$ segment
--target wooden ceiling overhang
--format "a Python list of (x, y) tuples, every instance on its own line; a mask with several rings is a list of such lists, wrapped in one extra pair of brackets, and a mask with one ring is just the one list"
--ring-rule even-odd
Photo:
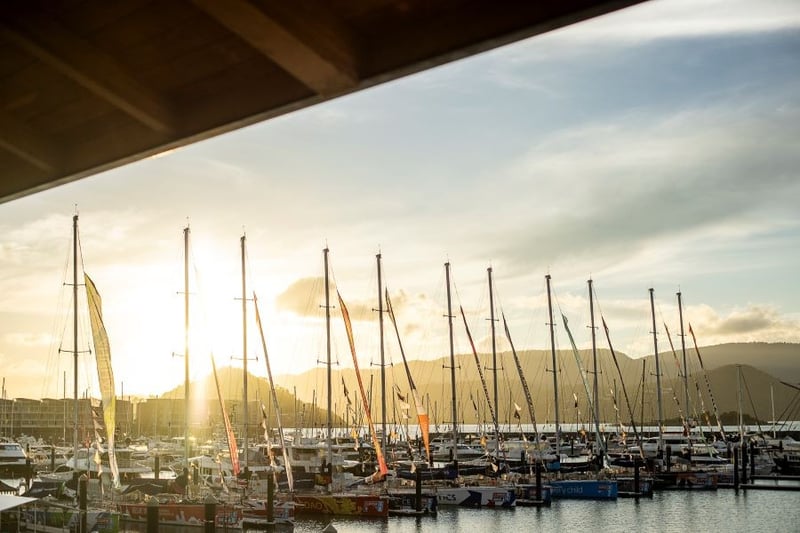
[(504, 0), (80, 0), (7, 0), (0, 4), (0, 200), (5, 202), (381, 83), (638, 3), (642, 0)]

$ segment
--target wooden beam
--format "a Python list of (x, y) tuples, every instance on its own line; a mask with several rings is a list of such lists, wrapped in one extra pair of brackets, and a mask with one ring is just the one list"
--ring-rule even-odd
[(359, 80), (353, 48), (349, 42), (349, 36), (328, 19), (323, 19), (321, 13), (325, 5), (318, 5), (318, 11), (303, 9), (303, 2), (289, 2), (289, 11), (278, 2), (271, 6), (265, 2), (264, 8), (273, 8), (270, 14), (246, 0), (193, 0), (194, 4), (319, 95), (327, 96), (349, 91), (356, 87)]
[(52, 20), (38, 18), (34, 21), (26, 19), (15, 25), (0, 25), (0, 35), (37, 59), (57, 70), (97, 96), (105, 100), (151, 129), (162, 132), (174, 131), (173, 118), (169, 106), (159, 95), (142, 85), (107, 53), (97, 48), (85, 39), (73, 34)]
[(53, 173), (60, 168), (62, 158), (57, 148), (54, 144), (35, 132), (25, 124), (7, 113), (0, 111), (0, 147), (33, 165), (39, 169), (48, 173)]

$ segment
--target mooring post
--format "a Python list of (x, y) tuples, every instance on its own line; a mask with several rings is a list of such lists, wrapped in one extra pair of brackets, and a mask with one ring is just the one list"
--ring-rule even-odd
[(217, 501), (213, 496), (209, 494), (204, 501), (204, 533), (214, 533), (216, 524), (216, 509)]
[(421, 470), (417, 469), (415, 473), (415, 510), (419, 513), (421, 510), (421, 488), (422, 482)]
[(752, 440), (750, 443), (750, 475), (751, 481), (755, 475), (755, 444)]
[(80, 519), (80, 528), (79, 533), (88, 533), (87, 520), (87, 489), (88, 477), (83, 473), (78, 480), (79, 507)]
[(160, 458), (158, 453), (156, 453), (154, 457), (154, 468), (153, 466), (154, 474), (154, 479), (159, 481), (160, 477)]
[(634, 458), (634, 494), (638, 497), (640, 493), (640, 477), (639, 462), (637, 458)]
[(267, 481), (267, 519), (270, 523), (274, 521), (274, 493), (275, 491), (274, 476), (270, 475)]
[(26, 486), (26, 490), (30, 488), (32, 479), (34, 473), (34, 469), (32, 465), (32, 461), (30, 457), (26, 458), (25, 480)]
[(147, 503), (146, 515), (146, 533), (157, 533), (159, 526), (159, 505), (158, 500), (154, 497), (150, 497)]
[(734, 489), (738, 490), (740, 482), (739, 475), (739, 456), (738, 449), (734, 448), (729, 444), (729, 456), (733, 456), (733, 465), (734, 485)]
[(741, 465), (742, 469), (742, 484), (747, 484), (748, 482), (747, 472), (748, 458), (747, 448), (746, 443), (740, 441), (740, 446), (742, 458), (741, 457), (742, 463)]
[(666, 471), (669, 472), (671, 471), (671, 457), (672, 449), (671, 445), (667, 445), (666, 448)]
[(535, 461), (535, 498), (538, 503), (542, 500), (542, 479), (541, 466), (539, 461)]

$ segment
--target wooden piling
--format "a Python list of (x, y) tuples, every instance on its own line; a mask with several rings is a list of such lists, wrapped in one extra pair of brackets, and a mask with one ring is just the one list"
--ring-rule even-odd
[(80, 519), (79, 533), (88, 533), (87, 518), (87, 491), (88, 477), (84, 474), (79, 477), (78, 482), (79, 507)]
[(204, 501), (204, 533), (215, 533), (216, 511), (217, 500), (212, 495), (208, 495)]
[(147, 503), (146, 530), (147, 533), (157, 533), (159, 528), (159, 504), (157, 498), (151, 497)]

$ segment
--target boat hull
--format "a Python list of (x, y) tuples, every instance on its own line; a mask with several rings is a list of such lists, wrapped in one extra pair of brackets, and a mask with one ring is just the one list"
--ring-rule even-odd
[[(58, 507), (43, 508), (36, 506), (26, 506), (22, 512), (22, 520), (25, 529), (43, 532), (51, 532), (78, 531), (80, 524), (80, 515), (77, 510)], [(118, 533), (120, 529), (120, 514), (104, 510), (95, 510), (89, 509), (86, 514), (87, 522), (87, 531), (99, 533)]]
[(298, 515), (327, 515), (382, 518), (388, 517), (389, 507), (388, 498), (384, 496), (341, 493), (331, 494), (294, 494), (294, 501), (298, 504), (296, 511)]
[(719, 473), (713, 472), (685, 471), (673, 471), (671, 472), (660, 472), (655, 474), (654, 481), (654, 488), (658, 490), (716, 490), (718, 486)]
[[(243, 507), (239, 505), (216, 505), (215, 524), (216, 528), (235, 529), (255, 528), (254, 524), (292, 527), (294, 523), (294, 502), (276, 502), (273, 508), (273, 517), (269, 519), (264, 505), (256, 505), (254, 501), (248, 501), (247, 507)], [(169, 525), (185, 527), (205, 527), (205, 503), (167, 503), (158, 505), (158, 520), (160, 525)], [(121, 503), (118, 507), (123, 522), (146, 522), (148, 506), (146, 503)]]
[(603, 500), (612, 500), (618, 498), (618, 486), (616, 480), (555, 480), (548, 483), (550, 485), (553, 499), (580, 499)]
[(436, 493), (438, 504), (447, 506), (480, 507), (509, 508), (515, 506), (516, 498), (516, 494), (514, 489), (510, 488), (490, 486), (466, 486), (464, 487), (438, 487)]

